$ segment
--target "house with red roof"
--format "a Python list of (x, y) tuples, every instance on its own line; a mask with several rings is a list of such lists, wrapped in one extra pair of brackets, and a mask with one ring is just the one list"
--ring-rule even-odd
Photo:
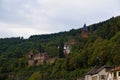
[(108, 65), (100, 66), (101, 65), (97, 65), (87, 73), (85, 77), (85, 80), (106, 80), (109, 72), (111, 71), (112, 67)]
[(109, 72), (109, 76), (108, 74), (107, 80), (120, 80), (120, 66), (116, 67)]

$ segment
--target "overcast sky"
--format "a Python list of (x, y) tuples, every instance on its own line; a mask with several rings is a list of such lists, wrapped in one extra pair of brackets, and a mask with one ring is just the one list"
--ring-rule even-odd
[(40, 34), (45, 34), (63, 31), (67, 31), (74, 28), (74, 29), (81, 28), (85, 22), (88, 25), (102, 21), (103, 21), (112, 17), (120, 15), (120, 0), (0, 0), (0, 36), (1, 38), (8, 37), (17, 37), (22, 36), (26, 38), (27, 38), (31, 35)]

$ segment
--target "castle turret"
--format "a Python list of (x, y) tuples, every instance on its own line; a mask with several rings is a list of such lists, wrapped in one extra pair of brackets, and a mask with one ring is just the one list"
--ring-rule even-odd
[(88, 30), (86, 25), (85, 23), (82, 29), (82, 37), (84, 38), (88, 38)]

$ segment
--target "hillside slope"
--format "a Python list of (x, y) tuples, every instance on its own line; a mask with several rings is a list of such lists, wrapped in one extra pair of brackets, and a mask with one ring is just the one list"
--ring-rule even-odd
[[(10, 38), (0, 39), (0, 79), (3, 80), (11, 80), (19, 78), (21, 80), (28, 80), (28, 79), (31, 75), (37, 71), (39, 71), (45, 75), (42, 76), (46, 76), (48, 77), (44, 79), (46, 80), (50, 80), (64, 78), (64, 80), (73, 80), (80, 76), (81, 76), (87, 72), (91, 67), (97, 64), (104, 65), (104, 64), (108, 64), (114, 66), (120, 65), (120, 16), (117, 17), (113, 17), (106, 21), (95, 24), (88, 26), (88, 31), (89, 37), (86, 39), (82, 38), (81, 33), (82, 35), (82, 28), (78, 29), (73, 29), (67, 32), (62, 32), (53, 34), (39, 35), (33, 35), (28, 38), (29, 39), (17, 38)], [(60, 40), (62, 40), (64, 43), (71, 39), (76, 39), (77, 41), (77, 43), (72, 46), (72, 50), (70, 54), (67, 58), (61, 59), (57, 59), (56, 63), (52, 65), (48, 64), (46, 64), (42, 66), (37, 67), (37, 66), (32, 67), (28, 67), (28, 63), (27, 65), (28, 59), (26, 54), (30, 51), (33, 50), (34, 52), (38, 52), (38, 51), (42, 52), (47, 51), (50, 57), (54, 57), (58, 56), (58, 48)], [(15, 76), (11, 78), (8, 78), (8, 74), (11, 74)]]

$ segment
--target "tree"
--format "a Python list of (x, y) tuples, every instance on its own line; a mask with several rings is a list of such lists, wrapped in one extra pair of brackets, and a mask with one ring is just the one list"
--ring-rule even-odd
[(64, 45), (63, 40), (60, 40), (59, 45), (59, 53), (58, 54), (59, 58), (64, 58), (65, 57), (64, 54), (63, 49), (64, 51), (63, 47), (64, 49)]
[(42, 76), (40, 72), (36, 72), (32, 74), (28, 80), (42, 80)]

